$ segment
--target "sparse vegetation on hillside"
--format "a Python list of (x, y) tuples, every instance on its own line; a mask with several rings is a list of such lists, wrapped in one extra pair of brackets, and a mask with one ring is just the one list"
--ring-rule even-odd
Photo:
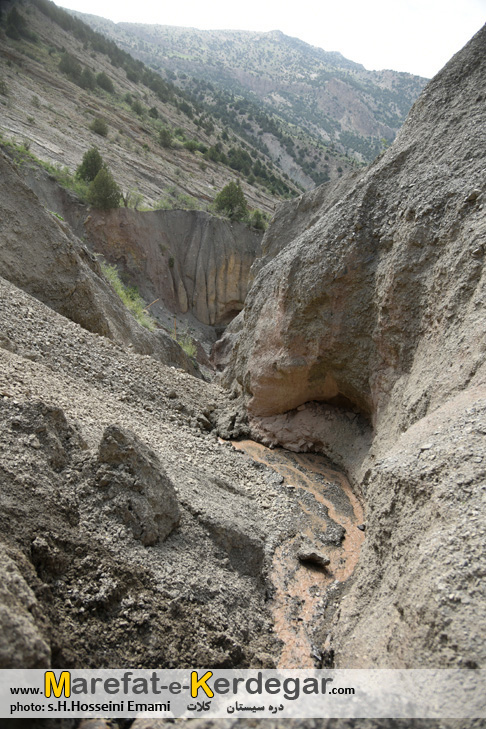
[(0, 148), (8, 154), (17, 166), (28, 164), (43, 168), (63, 187), (74, 192), (82, 201), (86, 200), (88, 186), (85, 181), (72, 174), (70, 170), (65, 166), (59, 165), (54, 165), (39, 159), (30, 150), (28, 142), (18, 143), (5, 139), (0, 133)]
[(371, 72), (335, 53), (327, 53), (281, 33), (259, 33), (240, 31), (200, 31), (196, 29), (124, 24), (123, 30), (99, 18), (90, 17), (89, 21), (143, 61), (157, 68), (192, 96), (192, 105), (198, 105), (252, 143), (266, 145), (273, 159), (290, 170), (292, 163), (283, 161), (282, 150), (316, 185), (330, 179), (341, 154), (347, 167), (353, 161), (371, 161), (380, 150), (379, 139), (384, 136), (391, 141), (426, 80), (408, 74), (389, 71)]
[(248, 210), (247, 202), (239, 182), (229, 182), (216, 197), (214, 202), (215, 210), (226, 215), (231, 219), (241, 221), (246, 217)]
[(81, 163), (76, 170), (76, 176), (81, 179), (87, 182), (92, 182), (98, 173), (103, 167), (104, 163), (97, 147), (91, 147), (84, 155)]
[[(85, 150), (93, 141), (84, 135), (74, 135), (64, 109), (68, 104), (70, 120), (103, 137), (112, 145), (109, 156), (117, 177), (125, 190), (142, 187), (141, 193), (147, 203), (140, 206), (150, 208), (157, 200), (157, 190), (147, 194), (147, 177), (138, 178), (136, 165), (131, 166), (128, 180), (120, 170), (124, 150), (133, 155), (143, 155), (147, 164), (154, 164), (154, 178), (161, 175), (163, 181), (172, 183), (175, 176), (183, 207), (209, 208), (217, 190), (229, 181), (231, 169), (237, 172), (253, 207), (260, 207), (269, 212), (274, 209), (274, 197), (290, 197), (299, 190), (272, 160), (268, 150), (256, 148), (258, 142), (245, 141), (243, 134), (235, 134), (201, 105), (191, 93), (174, 86), (172, 77), (163, 78), (155, 71), (144, 66), (91, 28), (46, 0), (25, 0), (27, 27), (39, 32), (35, 52), (30, 41), (7, 41), (15, 45), (15, 53), (42, 63), (45, 72), (52, 74), (53, 82), (40, 94), (36, 94), (38, 115), (22, 115), (21, 123), (36, 127), (36, 152), (45, 153), (50, 160), (58, 158), (58, 153), (50, 154), (62, 140), (54, 141), (58, 132), (69, 135), (74, 147), (83, 141)], [(92, 103), (75, 91), (58, 99), (56, 77), (59, 73), (92, 97)], [(24, 77), (27, 85), (29, 72), (36, 72), (28, 64), (19, 64), (14, 86), (18, 92), (19, 77)], [(6, 103), (16, 116), (16, 103), (10, 94)], [(11, 74), (5, 74), (5, 92), (9, 89)], [(188, 164), (186, 155), (191, 155), (192, 161)], [(48, 27), (51, 19), (57, 26)], [(108, 150), (100, 142), (104, 154)], [(116, 115), (119, 108), (123, 115)]]
[(94, 179), (89, 186), (86, 198), (89, 204), (98, 209), (105, 210), (116, 208), (120, 206), (122, 195), (120, 188), (114, 179), (111, 173), (106, 167), (102, 167)]
[(121, 279), (116, 266), (109, 264), (105, 261), (101, 259), (100, 263), (103, 273), (123, 303), (141, 325), (152, 331), (156, 328), (156, 324), (154, 320), (147, 311), (146, 304), (135, 287), (131, 287), (124, 284)]

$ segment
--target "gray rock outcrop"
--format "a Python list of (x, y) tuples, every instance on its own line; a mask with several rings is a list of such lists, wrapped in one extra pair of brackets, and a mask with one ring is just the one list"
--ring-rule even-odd
[(486, 283), (484, 260), (486, 249), (485, 176), (486, 27), (427, 85), (392, 147), (336, 199), (326, 185), (280, 213), (279, 236), (267, 233), (267, 262), (259, 272), (248, 295), (232, 357), (222, 379), (234, 389), (237, 382), (254, 436), (295, 449), (324, 451), (345, 467), (368, 501), (366, 540), (355, 585), (342, 607), (335, 644), (339, 665), (480, 665), (486, 658), (482, 636), (486, 627), (484, 591), (475, 579), (484, 569), (480, 514), (486, 478), (486, 362), (485, 317)]
[[(17, 565), (8, 555), (5, 549), (0, 544), (0, 623), (1, 627), (0, 636), (0, 668), (4, 669), (21, 668), (45, 668), (50, 666), (50, 647), (36, 624), (35, 614), (38, 620), (42, 611), (33, 591), (28, 585)], [(25, 568), (25, 560), (17, 553)]]
[(180, 513), (175, 488), (163, 468), (155, 453), (151, 451), (132, 433), (116, 426), (110, 426), (105, 431), (98, 450), (98, 459), (100, 466), (97, 475), (97, 480), (103, 491), (107, 492), (105, 498), (124, 523), (130, 528), (135, 538), (139, 539), (146, 546), (153, 545), (166, 539), (180, 521)]
[(197, 665), (232, 667), (273, 666), (279, 649), (267, 603), (268, 573), (273, 545), (292, 530), (293, 501), (278, 499), (276, 488), (268, 483), (268, 469), (255, 469), (252, 461), (216, 438), (211, 421), (226, 395), (216, 386), (117, 346), (112, 340), (89, 333), (4, 279), (0, 277), (0, 318), (5, 334), (0, 339), (0, 549), (2, 586), (0, 590), (0, 659), (5, 667), (104, 667), (139, 664), (164, 668)]

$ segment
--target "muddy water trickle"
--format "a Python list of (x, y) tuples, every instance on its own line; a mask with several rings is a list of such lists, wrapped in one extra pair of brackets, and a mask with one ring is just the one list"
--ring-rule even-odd
[[(269, 466), (284, 478), (282, 488), (300, 507), (296, 534), (279, 545), (275, 552), (270, 576), (275, 588), (272, 608), (276, 633), (284, 645), (278, 663), (278, 668), (315, 668), (320, 648), (312, 645), (312, 629), (322, 618), (330, 590), (350, 577), (356, 565), (364, 535), (358, 527), (364, 520), (362, 507), (344, 474), (331, 467), (325, 458), (311, 454), (297, 454), (281, 449), (271, 450), (255, 442), (247, 440), (232, 443), (235, 447), (245, 452), (253, 459)], [(301, 562), (296, 554), (304, 547), (313, 549), (330, 560), (329, 566), (324, 568)]]

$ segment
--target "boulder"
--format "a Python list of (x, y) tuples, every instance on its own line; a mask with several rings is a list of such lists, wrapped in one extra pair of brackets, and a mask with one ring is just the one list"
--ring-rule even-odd
[[(49, 645), (42, 633), (33, 614), (40, 613), (40, 607), (34, 594), (24, 578), (16, 563), (8, 554), (4, 547), (0, 544), (0, 669), (37, 669), (49, 667), (51, 654)], [(18, 558), (22, 560), (21, 554), (17, 553)]]
[(180, 519), (180, 513), (175, 488), (155, 453), (145, 446), (136, 435), (127, 430), (114, 426), (106, 427), (98, 452), (98, 461), (100, 465), (97, 475), (98, 484), (106, 491), (106, 498), (123, 523), (130, 528), (135, 538), (139, 539), (146, 547), (165, 540), (178, 524)]

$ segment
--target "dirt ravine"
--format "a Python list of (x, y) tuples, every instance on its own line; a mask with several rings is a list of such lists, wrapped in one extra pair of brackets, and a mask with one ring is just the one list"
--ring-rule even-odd
[[(282, 449), (271, 450), (253, 441), (235, 441), (234, 446), (248, 454), (257, 462), (269, 466), (282, 477), (282, 489), (291, 495), (299, 511), (296, 521), (295, 534), (282, 542), (275, 550), (269, 575), (274, 591), (270, 605), (276, 634), (283, 646), (277, 662), (278, 668), (314, 668), (322, 662), (325, 646), (321, 647), (314, 642), (313, 633), (318, 625), (323, 630), (323, 616), (334, 592), (351, 577), (358, 560), (361, 546), (364, 539), (364, 514), (361, 502), (353, 492), (344, 474), (330, 466), (326, 459), (317, 455), (294, 454)], [(314, 553), (329, 560), (326, 566), (299, 559), (299, 548), (302, 555)]]
[[(333, 193), (322, 187), (279, 215), (241, 313), (230, 324), (219, 350), (221, 379), (210, 382), (168, 334), (143, 330), (122, 306), (91, 255), (64, 222), (45, 209), (11, 164), (0, 156), (0, 656), (0, 668), (158, 668), (480, 668), (486, 665), (486, 559), (484, 517), (486, 502), (486, 136), (486, 25), (425, 88), (393, 146), (371, 166)], [(327, 720), (296, 722), (298, 729), (412, 729), (410, 722)], [(170, 729), (168, 722), (139, 720), (132, 729)], [(448, 720), (428, 723), (413, 720), (413, 729), (449, 729)], [(254, 721), (227, 720), (224, 729), (259, 726)], [(452, 723), (451, 729), (480, 729), (481, 722)], [(112, 720), (114, 729), (128, 729), (125, 721)], [(210, 729), (214, 723), (202, 720), (193, 727)], [(54, 729), (79, 729), (69, 721)]]
[[(318, 666), (323, 660), (325, 634), (331, 626), (333, 595), (352, 570), (363, 533), (356, 528), (363, 520), (359, 504), (344, 480), (321, 457), (270, 450), (256, 443), (221, 441), (217, 424), (231, 403), (225, 391), (179, 370), (123, 349), (106, 338), (88, 332), (9, 283), (0, 278), (0, 315), (4, 332), (0, 338), (0, 529), (6, 589), (1, 596), (7, 622), (0, 641), (0, 665), (12, 667), (141, 665), (159, 667), (201, 665), (220, 667)], [(304, 557), (314, 551), (330, 561), (324, 569)]]

